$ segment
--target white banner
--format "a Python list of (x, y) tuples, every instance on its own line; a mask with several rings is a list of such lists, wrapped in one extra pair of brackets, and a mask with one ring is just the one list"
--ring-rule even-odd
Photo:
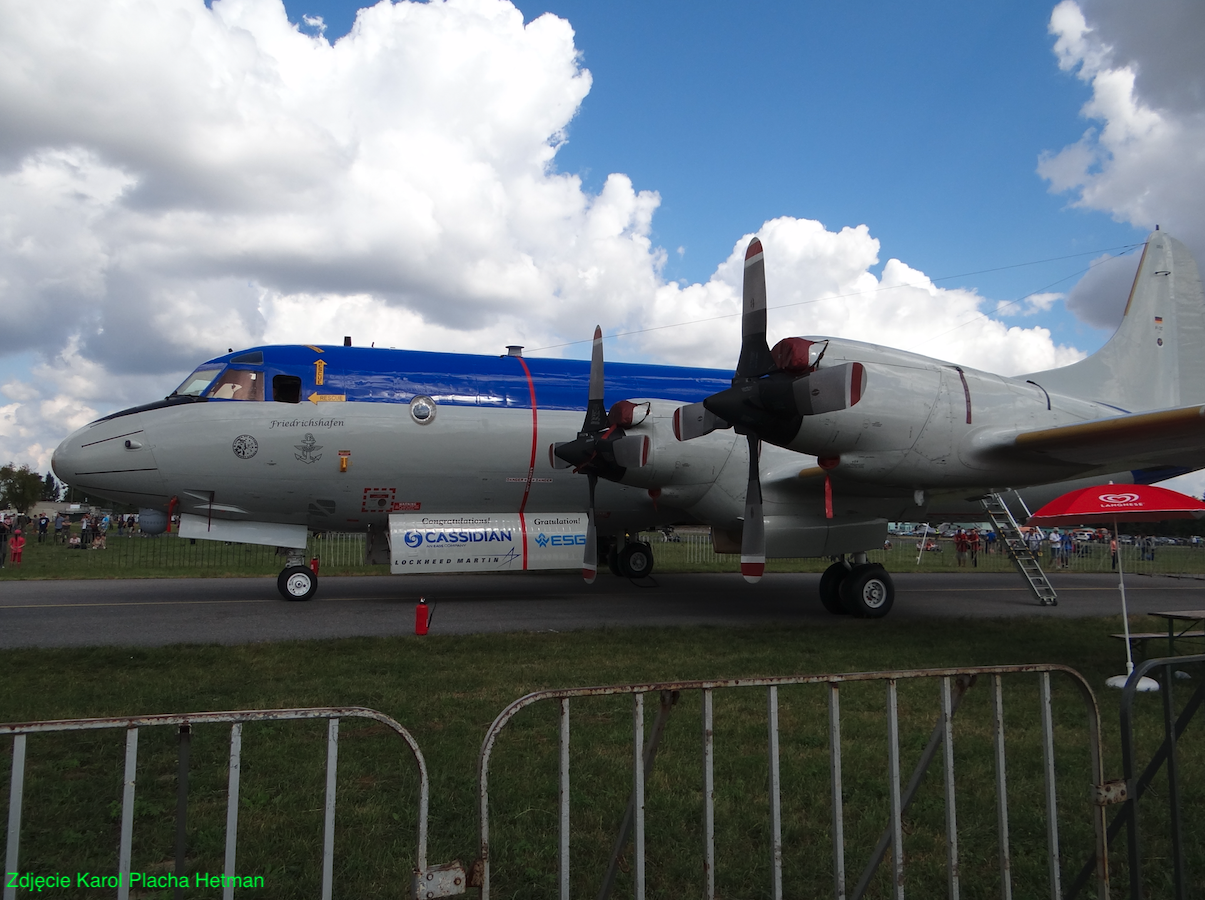
[(407, 514), (390, 514), (391, 571), (395, 574), (413, 574), (437, 572), (519, 571), (541, 569), (581, 569), (586, 538), (587, 518), (586, 513), (530, 514)]

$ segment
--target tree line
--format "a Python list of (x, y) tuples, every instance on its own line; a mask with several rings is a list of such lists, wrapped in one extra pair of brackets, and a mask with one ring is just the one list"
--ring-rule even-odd
[(23, 514), (27, 513), (38, 501), (59, 501), (65, 485), (57, 481), (52, 473), (47, 472), (44, 477), (31, 469), (28, 465), (17, 466), (11, 463), (0, 467), (0, 508), (14, 509)]

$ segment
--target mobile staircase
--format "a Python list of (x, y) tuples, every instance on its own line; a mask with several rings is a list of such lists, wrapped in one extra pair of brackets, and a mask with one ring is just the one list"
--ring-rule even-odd
[[(1026, 582), (1032, 594), (1042, 606), (1057, 606), (1057, 595), (1028, 545), (1009, 508), (1000, 495), (993, 493), (981, 499), (982, 505), (1014, 564)], [(1020, 500), (1023, 509), (1026, 505)]]

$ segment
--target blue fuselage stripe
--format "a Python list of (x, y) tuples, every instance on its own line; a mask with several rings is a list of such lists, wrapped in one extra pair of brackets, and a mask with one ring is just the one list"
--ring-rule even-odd
[[(320, 352), (305, 346), (271, 346), (251, 349), (263, 352), (263, 365), (232, 364), (236, 367), (264, 371), (268, 387), (266, 399), (272, 399), (272, 380), (278, 376), (300, 377), (302, 401), (312, 394), (341, 396), (349, 402), (409, 403), (416, 395), (430, 395), (440, 404), (531, 409), (531, 396), (525, 373), (516, 358), (416, 351), (323, 346)], [(655, 398), (692, 403), (731, 385), (731, 371), (612, 362), (605, 365), (605, 392), (609, 401), (628, 398)], [(585, 409), (589, 375), (589, 361), (539, 358), (525, 358), (536, 387), (537, 403), (541, 409)], [(230, 363), (232, 358), (245, 355), (252, 351), (243, 350), (210, 360), (211, 364)]]

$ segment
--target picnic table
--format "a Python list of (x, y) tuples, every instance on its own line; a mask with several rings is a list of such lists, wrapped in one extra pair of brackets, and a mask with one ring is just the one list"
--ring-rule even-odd
[[(1141, 651), (1147, 641), (1166, 638), (1168, 645), (1168, 656), (1176, 656), (1175, 644), (1177, 640), (1198, 640), (1205, 639), (1205, 630), (1200, 626), (1205, 626), (1205, 608), (1195, 610), (1178, 610), (1155, 612), (1148, 614), (1154, 617), (1166, 619), (1167, 629), (1161, 632), (1131, 632), (1129, 636), (1131, 644), (1137, 645), (1141, 655), (1146, 655)], [(1114, 638), (1125, 639), (1125, 634), (1113, 634)]]

